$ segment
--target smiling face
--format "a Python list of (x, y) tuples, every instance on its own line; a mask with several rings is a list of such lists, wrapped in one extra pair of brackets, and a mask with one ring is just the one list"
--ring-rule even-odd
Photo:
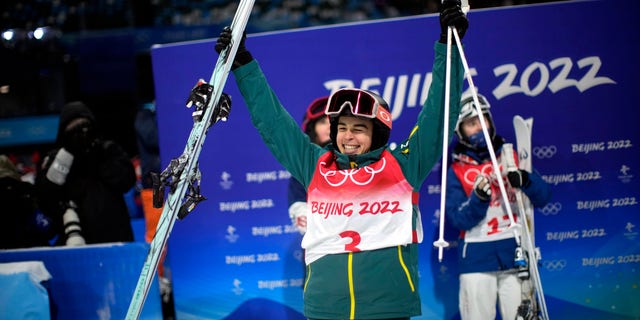
[(341, 153), (349, 155), (359, 155), (368, 152), (370, 149), (372, 144), (373, 124), (370, 119), (348, 116), (341, 116), (338, 120), (336, 140), (337, 148)]

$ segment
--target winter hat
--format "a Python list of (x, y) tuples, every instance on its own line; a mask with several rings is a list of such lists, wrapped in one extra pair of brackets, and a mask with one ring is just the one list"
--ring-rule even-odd
[(58, 128), (57, 141), (61, 142), (63, 131), (64, 133), (65, 129), (70, 122), (78, 118), (84, 118), (88, 119), (91, 123), (95, 123), (95, 116), (91, 111), (83, 102), (79, 101), (76, 101), (65, 104), (63, 108), (60, 115), (60, 119)]

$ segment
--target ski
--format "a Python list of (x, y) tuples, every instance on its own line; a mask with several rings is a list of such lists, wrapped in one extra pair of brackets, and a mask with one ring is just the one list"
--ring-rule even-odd
[[(546, 320), (549, 318), (538, 266), (541, 258), (540, 249), (536, 246), (535, 237), (534, 210), (533, 206), (527, 197), (519, 190), (516, 194), (516, 198), (523, 222), (523, 241), (521, 241), (524, 247), (527, 261), (522, 268), (527, 268), (530, 273), (530, 278), (523, 279), (523, 304), (519, 307), (517, 319), (534, 319), (541, 318)], [(533, 118), (525, 119), (517, 115), (513, 119), (513, 123), (516, 137), (518, 161), (518, 169), (524, 170), (528, 172), (532, 172), (532, 152), (531, 143)]]
[[(161, 174), (154, 177), (155, 182), (162, 185), (169, 185), (170, 189), (157, 226), (155, 235), (152, 240), (127, 312), (126, 319), (130, 320), (139, 318), (153, 280), (157, 272), (158, 264), (176, 219), (181, 219), (194, 209), (195, 205), (205, 199), (199, 193), (200, 170), (198, 168), (198, 160), (208, 129), (214, 124), (220, 120), (226, 121), (230, 107), (230, 100), (227, 95), (223, 95), (222, 90), (225, 85), (236, 53), (254, 5), (254, 0), (241, 0), (239, 4), (231, 24), (232, 36), (231, 46), (225, 49), (220, 53), (208, 84), (199, 83), (195, 86), (203, 89), (202, 95), (190, 96), (189, 101), (195, 103), (196, 109), (192, 114), (194, 123), (183, 152), (179, 157), (171, 160), (169, 165)], [(164, 197), (164, 188), (157, 190), (154, 185), (154, 205), (159, 207)], [(191, 102), (186, 107), (192, 107)]]
[[(525, 119), (518, 115), (513, 117), (513, 123), (515, 132), (517, 152), (518, 156), (518, 168), (530, 172), (532, 171), (532, 163), (531, 142), (533, 118)], [(535, 245), (535, 240), (533, 207), (529, 201), (529, 199), (525, 197), (524, 201), (526, 216), (528, 218), (529, 226), (531, 233), (532, 241)]]
[[(526, 214), (523, 191), (516, 189), (514, 191), (519, 214), (518, 216), (522, 222), (522, 231), (520, 241), (515, 253), (515, 264), (518, 269), (517, 274), (522, 281), (522, 302), (518, 309), (516, 320), (526, 320), (539, 319), (538, 314), (540, 311), (542, 319), (548, 320), (543, 292), (538, 268), (538, 256), (531, 235), (530, 228)], [(513, 146), (511, 143), (506, 143), (502, 146), (503, 176), (509, 172), (520, 169), (515, 162)]]

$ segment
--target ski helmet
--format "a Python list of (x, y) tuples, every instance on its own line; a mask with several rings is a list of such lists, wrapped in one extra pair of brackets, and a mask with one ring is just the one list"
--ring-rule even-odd
[(304, 116), (303, 121), (301, 126), (303, 131), (310, 137), (312, 141), (315, 141), (316, 135), (314, 128), (315, 127), (315, 123), (323, 117), (326, 117), (325, 112), (326, 104), (327, 106), (328, 96), (324, 96), (316, 99), (311, 102), (308, 106)]
[(330, 137), (334, 146), (337, 146), (337, 127), (339, 117), (345, 115), (367, 118), (371, 120), (373, 125), (373, 129), (371, 151), (380, 148), (386, 145), (389, 139), (392, 126), (392, 118), (388, 104), (383, 98), (373, 91), (353, 88), (345, 88), (334, 92), (329, 98), (325, 112), (330, 118)]
[[(471, 92), (464, 94), (461, 98), (461, 108), (459, 117), (455, 128), (455, 132), (460, 142), (465, 145), (472, 148), (476, 148), (477, 146), (470, 142), (469, 137), (465, 136), (461, 127), (463, 122), (478, 116), (478, 112)], [(489, 124), (489, 135), (492, 140), (495, 136), (495, 126), (491, 115), (489, 102), (483, 95), (477, 94), (478, 101), (480, 104), (480, 109), (483, 115), (487, 120)]]

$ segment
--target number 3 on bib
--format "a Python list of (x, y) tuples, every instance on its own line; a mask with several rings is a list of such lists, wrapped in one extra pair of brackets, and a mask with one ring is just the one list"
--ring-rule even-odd
[(345, 231), (339, 234), (342, 238), (350, 238), (351, 242), (347, 244), (345, 244), (344, 250), (350, 252), (357, 252), (361, 251), (357, 246), (361, 243), (361, 238), (359, 233), (355, 231), (349, 230), (350, 231)]

